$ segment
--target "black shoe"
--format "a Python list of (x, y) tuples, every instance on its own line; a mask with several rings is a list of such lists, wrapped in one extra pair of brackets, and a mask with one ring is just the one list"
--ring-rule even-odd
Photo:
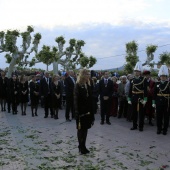
[(66, 119), (67, 122), (71, 122), (71, 120), (70, 119)]
[(163, 135), (167, 135), (167, 132), (165, 131), (163, 131)]
[(143, 131), (143, 128), (139, 128), (139, 131)]
[(44, 118), (48, 118), (48, 116), (44, 116)]
[(51, 114), (51, 118), (54, 118), (53, 114), (52, 116)]
[(133, 127), (129, 130), (136, 130), (137, 128), (138, 127)]
[(35, 115), (36, 116), (38, 116), (36, 112)]
[(155, 125), (151, 122), (149, 122), (150, 127), (151, 126), (153, 126)]
[(34, 114), (32, 114), (32, 117), (34, 117)]
[(85, 149), (86, 153), (90, 153), (90, 152), (86, 147)]
[(120, 119), (121, 117), (119, 114), (118, 118)]
[(161, 134), (161, 130), (157, 130), (157, 134)]
[(81, 149), (80, 152), (82, 154), (87, 154), (86, 150), (85, 149)]
[(104, 121), (101, 121), (100, 124), (103, 125), (104, 123)]
[(106, 121), (106, 124), (111, 125), (110, 121)]
[(10, 110), (8, 110), (8, 113), (10, 113)]

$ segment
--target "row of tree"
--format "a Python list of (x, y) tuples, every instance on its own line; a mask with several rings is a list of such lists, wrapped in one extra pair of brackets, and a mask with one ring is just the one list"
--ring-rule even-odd
[[(53, 63), (53, 70), (54, 74), (58, 73), (58, 65), (60, 64), (63, 68), (65, 70), (71, 69), (75, 69), (78, 67), (85, 67), (89, 68), (93, 66), (97, 61), (95, 57), (91, 56), (89, 57), (85, 55), (82, 51), (82, 47), (86, 44), (83, 40), (70, 39), (69, 42), (69, 46), (64, 49), (64, 46), (66, 42), (63, 36), (60, 36), (55, 39), (57, 46), (52, 47), (45, 45), (44, 44), (39, 52), (38, 50), (38, 46), (42, 37), (40, 33), (36, 33), (32, 38), (32, 33), (34, 32), (34, 28), (32, 26), (28, 26), (26, 31), (25, 32), (21, 32), (17, 30), (7, 30), (6, 32), (2, 31), (0, 33), (0, 53), (5, 53), (6, 62), (9, 63), (8, 71), (7, 76), (10, 77), (12, 73), (15, 66), (23, 67), (28, 65), (31, 67), (37, 63), (43, 62), (43, 63), (47, 65), (47, 69), (48, 71), (48, 66)], [(22, 43), (21, 47), (18, 47), (18, 43), (17, 41), (19, 37), (22, 41)], [(30, 61), (29, 59), (31, 54), (34, 55)], [(31, 46), (30, 48), (31, 44), (32, 42), (32, 48)]]
[[(126, 58), (126, 63), (124, 68), (125, 68), (124, 72), (128, 73), (132, 73), (136, 63), (139, 61), (139, 57), (137, 55), (138, 49), (138, 45), (135, 41), (131, 41), (131, 42), (126, 43), (126, 55), (125, 60)], [(153, 61), (154, 57), (154, 53), (155, 53), (158, 47), (157, 45), (148, 45), (146, 48), (146, 56), (147, 54), (146, 60), (143, 64), (143, 66), (147, 65), (151, 67), (152, 69), (155, 64), (158, 65), (167, 64), (165, 65), (170, 65), (170, 53), (168, 52), (163, 52), (163, 53), (159, 55), (159, 61), (160, 62), (156, 63)]]

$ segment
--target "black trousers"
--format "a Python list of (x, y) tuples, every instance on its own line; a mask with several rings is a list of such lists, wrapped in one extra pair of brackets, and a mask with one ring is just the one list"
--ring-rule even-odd
[(47, 97), (46, 95), (44, 98), (44, 104), (45, 116), (48, 116), (49, 112), (49, 108), (50, 109), (50, 113), (52, 117), (53, 115), (52, 102), (51, 96), (49, 93)]
[(110, 115), (109, 114), (110, 108), (110, 104), (111, 104), (110, 100), (101, 100), (101, 104), (100, 102), (101, 106), (101, 121), (105, 121), (105, 117), (106, 117), (106, 121), (109, 121)]
[(119, 102), (119, 113), (118, 117), (122, 117), (122, 115), (125, 117), (127, 117), (128, 105), (128, 104), (127, 100), (122, 100), (120, 101)]
[(79, 130), (78, 128), (77, 133), (77, 134), (79, 145), (78, 147), (82, 150), (86, 148), (86, 141), (88, 130), (89, 129), (81, 129)]
[(157, 130), (162, 131), (163, 129), (163, 132), (167, 132), (169, 124), (169, 110), (167, 105), (157, 105), (156, 107), (157, 121)]
[(73, 97), (68, 97), (70, 98), (66, 97), (66, 110), (65, 114), (66, 120), (70, 118), (70, 110), (72, 114), (72, 118), (75, 118), (74, 107), (74, 101)]
[(143, 104), (139, 102), (139, 111), (137, 111), (137, 109), (138, 103), (134, 102), (132, 104), (132, 109), (133, 123), (133, 127), (137, 128), (138, 124), (139, 121), (139, 128), (143, 128), (144, 124), (144, 108)]

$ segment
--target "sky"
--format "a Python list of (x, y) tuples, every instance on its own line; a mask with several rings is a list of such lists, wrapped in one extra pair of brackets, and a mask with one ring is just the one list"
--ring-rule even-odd
[[(59, 0), (0, 0), (0, 8), (1, 6), (0, 14), (1, 18), (0, 31), (16, 29), (21, 31), (25, 31), (28, 25), (32, 25), (34, 28), (34, 33), (41, 32), (42, 38), (39, 47), (39, 51), (43, 45), (57, 46), (54, 38), (63, 35), (68, 43), (69, 39), (74, 38), (78, 40), (84, 40), (86, 44), (81, 50), (88, 56), (95, 56), (98, 62), (90, 69), (108, 69), (122, 67), (125, 63), (126, 49), (125, 47), (126, 43), (135, 40), (138, 44), (138, 52), (139, 60), (143, 63), (146, 59), (146, 54), (145, 50), (148, 45), (155, 45), (159, 46), (153, 57), (156, 63), (159, 59), (159, 55), (166, 51), (170, 52), (170, 12), (169, 8), (170, 4), (170, 0)], [(8, 66), (4, 57), (4, 53), (0, 53), (0, 68), (4, 68)], [(40, 63), (35, 66), (37, 68), (47, 69), (44, 64)], [(50, 68), (52, 71), (52, 64)], [(67, 47), (67, 43), (66, 43), (65, 47)]]

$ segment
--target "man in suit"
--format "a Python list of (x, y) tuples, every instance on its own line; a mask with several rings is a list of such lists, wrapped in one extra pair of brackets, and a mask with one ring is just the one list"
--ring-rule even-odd
[(71, 70), (68, 72), (68, 76), (65, 80), (65, 84), (66, 98), (66, 111), (65, 113), (66, 121), (71, 121), (69, 113), (70, 113), (71, 110), (73, 120), (75, 118), (74, 111), (74, 105), (73, 100), (74, 102), (73, 96), (75, 83), (76, 83), (73, 70)]
[(50, 89), (51, 83), (51, 79), (49, 75), (49, 73), (47, 70), (44, 74), (44, 76), (40, 81), (40, 94), (42, 99), (43, 97), (44, 101), (44, 106), (45, 114), (44, 118), (47, 118), (49, 113), (48, 112), (50, 108), (51, 118), (53, 118), (53, 112), (51, 104), (51, 87)]
[(106, 71), (105, 70), (104, 77), (101, 81), (100, 79), (99, 86), (100, 101), (101, 107), (101, 125), (103, 125), (105, 120), (105, 114), (106, 116), (106, 123), (109, 125), (111, 125), (109, 118), (110, 117), (109, 114), (111, 102), (111, 100), (113, 92), (113, 83), (109, 78), (108, 80), (109, 74), (109, 73), (110, 72)]
[(125, 87), (127, 79), (127, 78), (126, 76), (122, 76), (121, 79), (121, 83), (118, 84), (118, 95), (119, 105), (119, 109), (118, 118), (121, 118), (122, 117), (122, 113), (125, 118), (127, 115), (127, 110), (128, 106), (127, 99), (125, 93)]

